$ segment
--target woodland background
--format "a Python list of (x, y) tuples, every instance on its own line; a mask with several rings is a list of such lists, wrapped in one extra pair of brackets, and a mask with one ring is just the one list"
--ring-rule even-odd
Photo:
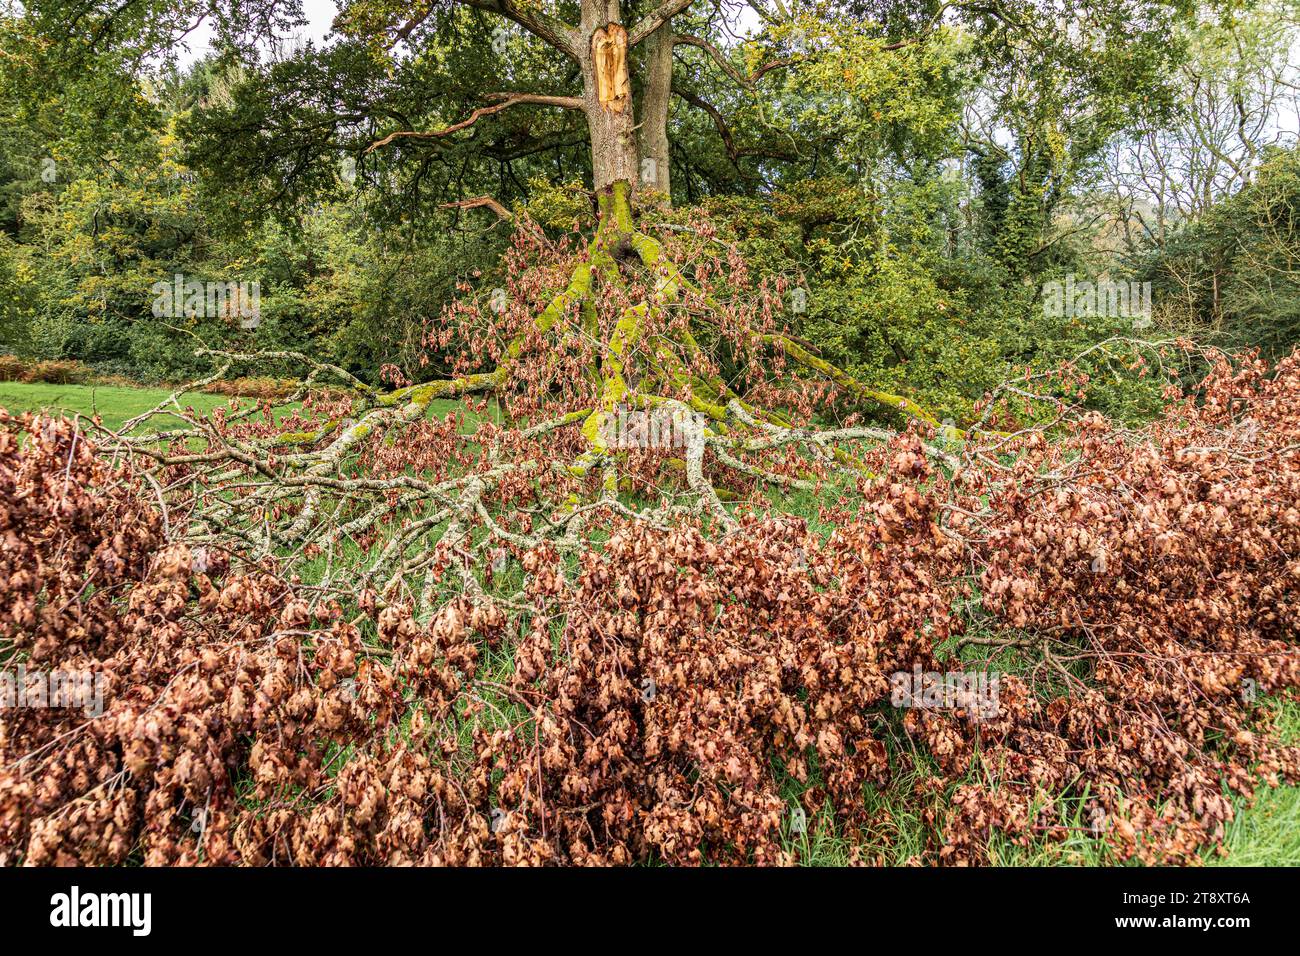
[[(1300, 15), (1292, 2), (1253, 4), (1079, 6), (1073, 24), (963, 9), (958, 19), (926, 3), (851, 4), (833, 13), (799, 5), (770, 20), (722, 4), (683, 16), (693, 35), (720, 49), (739, 74), (772, 60), (791, 63), (741, 87), (719, 71), (702, 47), (677, 47), (671, 121), (672, 217), (699, 206), (759, 275), (780, 275), (807, 291), (806, 306), (789, 313), (790, 330), (866, 382), (928, 402), (940, 417), (962, 421), (986, 389), (1024, 367), (1049, 368), (1112, 336), (1134, 334), (1132, 317), (1045, 315), (1043, 284), (1064, 278), (1151, 282), (1155, 309), (1144, 338), (1187, 335), (1202, 343), (1286, 354), (1300, 335), (1296, 41)], [(195, 346), (307, 350), (375, 383), (387, 365), (416, 381), (439, 376), (463, 342), (429, 353), (421, 333), (465, 289), (484, 296), (496, 285), (511, 227), (483, 209), (445, 208), (445, 204), (484, 194), (558, 234), (591, 227), (589, 151), (580, 115), (521, 108), (490, 116), (464, 134), (402, 153), (364, 151), (385, 109), (423, 130), (447, 126), (470, 115), (483, 91), (548, 76), (536, 42), (481, 10), (449, 6), (417, 65), (386, 79), (357, 3), (329, 45), (232, 46), (181, 67), (184, 51), (143, 41), (119, 47), (55, 49), (15, 6), (0, 17), (0, 352), (30, 361), (78, 360), (100, 374), (146, 383), (186, 381), (208, 370)], [(150, 286), (177, 273), (202, 280), (260, 282), (262, 321), (252, 333), (225, 319), (155, 319)], [(1138, 418), (1154, 409), (1144, 384), (1109, 374), (1095, 378), (1088, 400), (1107, 412)]]

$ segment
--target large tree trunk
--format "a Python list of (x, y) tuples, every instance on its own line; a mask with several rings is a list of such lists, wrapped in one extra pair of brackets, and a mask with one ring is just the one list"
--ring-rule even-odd
[(628, 68), (627, 31), (618, 21), (620, 14), (618, 0), (585, 0), (583, 7), (583, 27), (591, 39), (583, 55), (584, 109), (590, 130), (594, 187), (597, 193), (608, 190), (615, 182), (626, 181), (634, 190), (638, 182), (638, 163), (636, 129)]
[(673, 35), (670, 25), (666, 24), (646, 39), (646, 57), (645, 78), (641, 101), (640, 152), (642, 160), (641, 175), (643, 187), (652, 188), (671, 197), (669, 141), (667, 131), (668, 115), (671, 95)]

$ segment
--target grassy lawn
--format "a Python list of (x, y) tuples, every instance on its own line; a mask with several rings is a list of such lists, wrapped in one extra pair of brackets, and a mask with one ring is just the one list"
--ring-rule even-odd
[[(98, 412), (107, 428), (115, 428), (134, 417), (155, 407), (171, 394), (171, 389), (104, 386), (35, 384), (0, 381), (0, 407), (12, 413), (43, 411), (60, 411), (69, 416), (77, 414), (89, 417)], [(457, 411), (466, 413), (461, 433), (473, 433), (482, 417), (468, 410), (458, 401), (439, 399), (430, 403), (429, 416), (440, 418)], [(228, 396), (191, 392), (179, 397), (180, 404), (204, 415), (232, 401)], [(159, 416), (146, 426), (148, 430), (158, 430), (182, 424), (172, 416)], [(490, 404), (488, 411), (490, 417), (499, 423), (503, 418), (500, 409)], [(275, 409), (277, 420), (297, 406)]]
[[(1233, 866), (1300, 866), (1300, 787), (1283, 786), (1276, 788), (1261, 787), (1257, 792), (1254, 804), (1246, 809), (1242, 800), (1233, 801), (1239, 811), (1227, 828), (1226, 841), (1230, 854), (1225, 858), (1207, 854), (1206, 863)], [(1291, 746), (1300, 743), (1300, 705), (1292, 700), (1277, 703), (1277, 717), (1275, 725), (1282, 739)]]
[[(171, 394), (171, 390), (160, 389), (78, 385), (32, 384), (0, 381), (0, 407), (14, 413), (41, 411), (60, 411), (70, 416), (76, 414), (88, 417), (98, 413), (106, 427), (116, 428), (126, 421), (156, 406)], [(198, 412), (205, 414), (231, 400), (226, 396), (198, 393), (189, 393), (180, 397), (182, 406), (191, 406)], [(172, 416), (157, 418), (150, 424), (153, 430), (182, 424)]]

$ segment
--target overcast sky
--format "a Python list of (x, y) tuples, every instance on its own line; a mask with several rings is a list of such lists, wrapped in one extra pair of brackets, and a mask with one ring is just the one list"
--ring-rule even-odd
[[(328, 34), (332, 21), (339, 9), (335, 0), (303, 0), (304, 13), (309, 23), (285, 38), (289, 42), (313, 40), (318, 44)], [(188, 65), (210, 52), (213, 34), (212, 23), (208, 18), (186, 41), (188, 52), (182, 52), (179, 58), (182, 65)], [(757, 15), (747, 7), (741, 7), (734, 28), (739, 34), (747, 34), (758, 28), (760, 21)]]
[[(329, 31), (331, 23), (337, 12), (338, 8), (334, 0), (303, 0), (304, 12), (309, 22), (285, 38), (290, 41), (297, 40), (301, 41), (314, 40), (319, 44)], [(187, 52), (182, 52), (179, 58), (183, 66), (193, 62), (210, 52), (213, 35), (212, 22), (209, 17), (186, 41)]]

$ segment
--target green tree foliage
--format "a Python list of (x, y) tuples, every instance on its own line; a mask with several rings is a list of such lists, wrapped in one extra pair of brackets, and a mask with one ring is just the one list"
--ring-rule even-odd
[(1300, 339), (1300, 152), (1293, 148), (1273, 150), (1262, 162), (1253, 180), (1180, 231), (1145, 264), (1145, 277), (1152, 282), (1171, 317), (1200, 336), (1232, 349), (1259, 347), (1270, 357), (1288, 353)]

